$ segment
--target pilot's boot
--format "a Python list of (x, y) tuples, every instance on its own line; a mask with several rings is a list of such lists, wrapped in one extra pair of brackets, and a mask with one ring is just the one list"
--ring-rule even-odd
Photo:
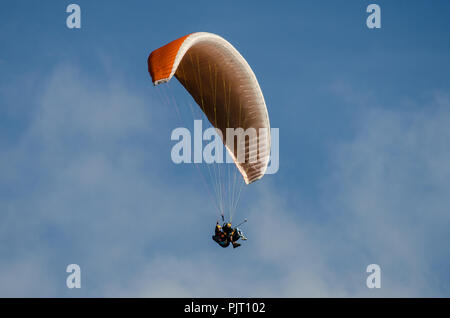
[(233, 248), (235, 248), (241, 246), (241, 244), (234, 242), (232, 242)]

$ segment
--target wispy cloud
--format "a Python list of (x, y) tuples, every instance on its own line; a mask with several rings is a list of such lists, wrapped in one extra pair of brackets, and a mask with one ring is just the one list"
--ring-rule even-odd
[[(181, 184), (169, 159), (169, 138), (162, 133), (170, 120), (145, 92), (126, 89), (118, 78), (99, 83), (73, 66), (62, 65), (53, 70), (36, 105), (35, 114), (16, 143), (1, 150), (0, 186), (2, 190), (0, 224), (1, 253), (0, 272), (0, 295), (5, 296), (143, 296), (161, 297), (222, 296), (418, 296), (449, 295), (449, 290), (439, 282), (450, 275), (440, 264), (448, 264), (449, 191), (450, 133), (450, 104), (446, 94), (439, 94), (420, 109), (409, 112), (383, 109), (372, 106), (362, 115), (355, 116), (357, 130), (352, 138), (338, 143), (329, 149), (331, 173), (322, 180), (322, 191), (314, 204), (298, 201), (296, 208), (288, 204), (289, 197), (303, 196), (293, 184), (288, 192), (280, 192), (269, 178), (259, 181), (242, 203), (250, 220), (247, 228), (249, 240), (239, 249), (220, 250), (210, 239), (210, 218), (200, 181), (188, 187)], [(83, 273), (82, 291), (70, 291), (65, 288), (65, 265), (79, 262)], [(367, 290), (365, 266), (376, 262), (382, 269), (382, 290)], [(360, 103), (362, 99), (355, 97), (348, 102)]]

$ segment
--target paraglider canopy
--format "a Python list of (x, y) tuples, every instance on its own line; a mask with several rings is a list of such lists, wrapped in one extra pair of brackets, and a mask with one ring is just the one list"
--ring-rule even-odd
[[(225, 146), (247, 184), (254, 182), (263, 176), (267, 168), (270, 152), (270, 126), (268, 114), (263, 95), (255, 75), (246, 61), (232, 45), (220, 36), (205, 32), (197, 32), (182, 37), (152, 52), (148, 59), (148, 69), (154, 85), (168, 82), (174, 75), (194, 99), (210, 122), (219, 132)], [(231, 128), (234, 134), (229, 134)]]

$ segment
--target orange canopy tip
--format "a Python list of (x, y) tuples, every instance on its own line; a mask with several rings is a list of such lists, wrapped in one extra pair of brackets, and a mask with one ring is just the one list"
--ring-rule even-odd
[(176, 57), (181, 46), (187, 37), (188, 37), (192, 34), (188, 34), (169, 43), (155, 50), (149, 55), (148, 60), (148, 70), (152, 78), (153, 83), (155, 86), (162, 83), (168, 82), (173, 75), (173, 68)]

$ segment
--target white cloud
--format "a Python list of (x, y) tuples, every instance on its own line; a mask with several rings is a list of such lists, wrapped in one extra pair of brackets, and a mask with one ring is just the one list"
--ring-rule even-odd
[[(171, 178), (176, 168), (170, 163), (168, 137), (160, 133), (168, 119), (159, 105), (151, 105), (142, 92), (126, 90), (119, 80), (112, 79), (100, 84), (81, 73), (75, 67), (63, 66), (56, 69), (48, 81), (31, 123), (17, 145), (0, 151), (3, 163), (0, 173), (0, 186), (9, 190), (10, 197), (0, 199), (0, 239), (9, 245), (1, 247), (0, 295), (71, 296), (63, 286), (65, 265), (79, 261), (84, 277), (81, 296), (219, 297), (367, 296), (397, 296), (448, 295), (437, 286), (441, 275), (448, 275), (445, 269), (435, 270), (443, 262), (448, 262), (449, 190), (450, 135), (448, 98), (443, 93), (419, 110), (409, 112), (372, 108), (364, 116), (355, 118), (359, 124), (355, 137), (336, 145), (330, 152), (333, 173), (323, 181), (323, 191), (316, 206), (302, 204), (294, 208), (287, 204), (287, 197), (300, 195), (294, 187), (287, 193), (278, 192), (276, 186), (266, 179), (252, 185), (255, 191), (247, 197), (249, 224), (245, 226), (249, 239), (240, 249), (220, 249), (210, 240), (208, 206), (201, 203), (204, 199), (200, 181), (190, 180), (191, 186), (177, 185), (178, 178)], [(372, 262), (382, 267), (382, 289), (377, 291), (367, 289), (365, 267)], [(357, 96), (350, 100), (358, 104), (362, 99)], [(303, 214), (304, 209), (316, 211)]]

